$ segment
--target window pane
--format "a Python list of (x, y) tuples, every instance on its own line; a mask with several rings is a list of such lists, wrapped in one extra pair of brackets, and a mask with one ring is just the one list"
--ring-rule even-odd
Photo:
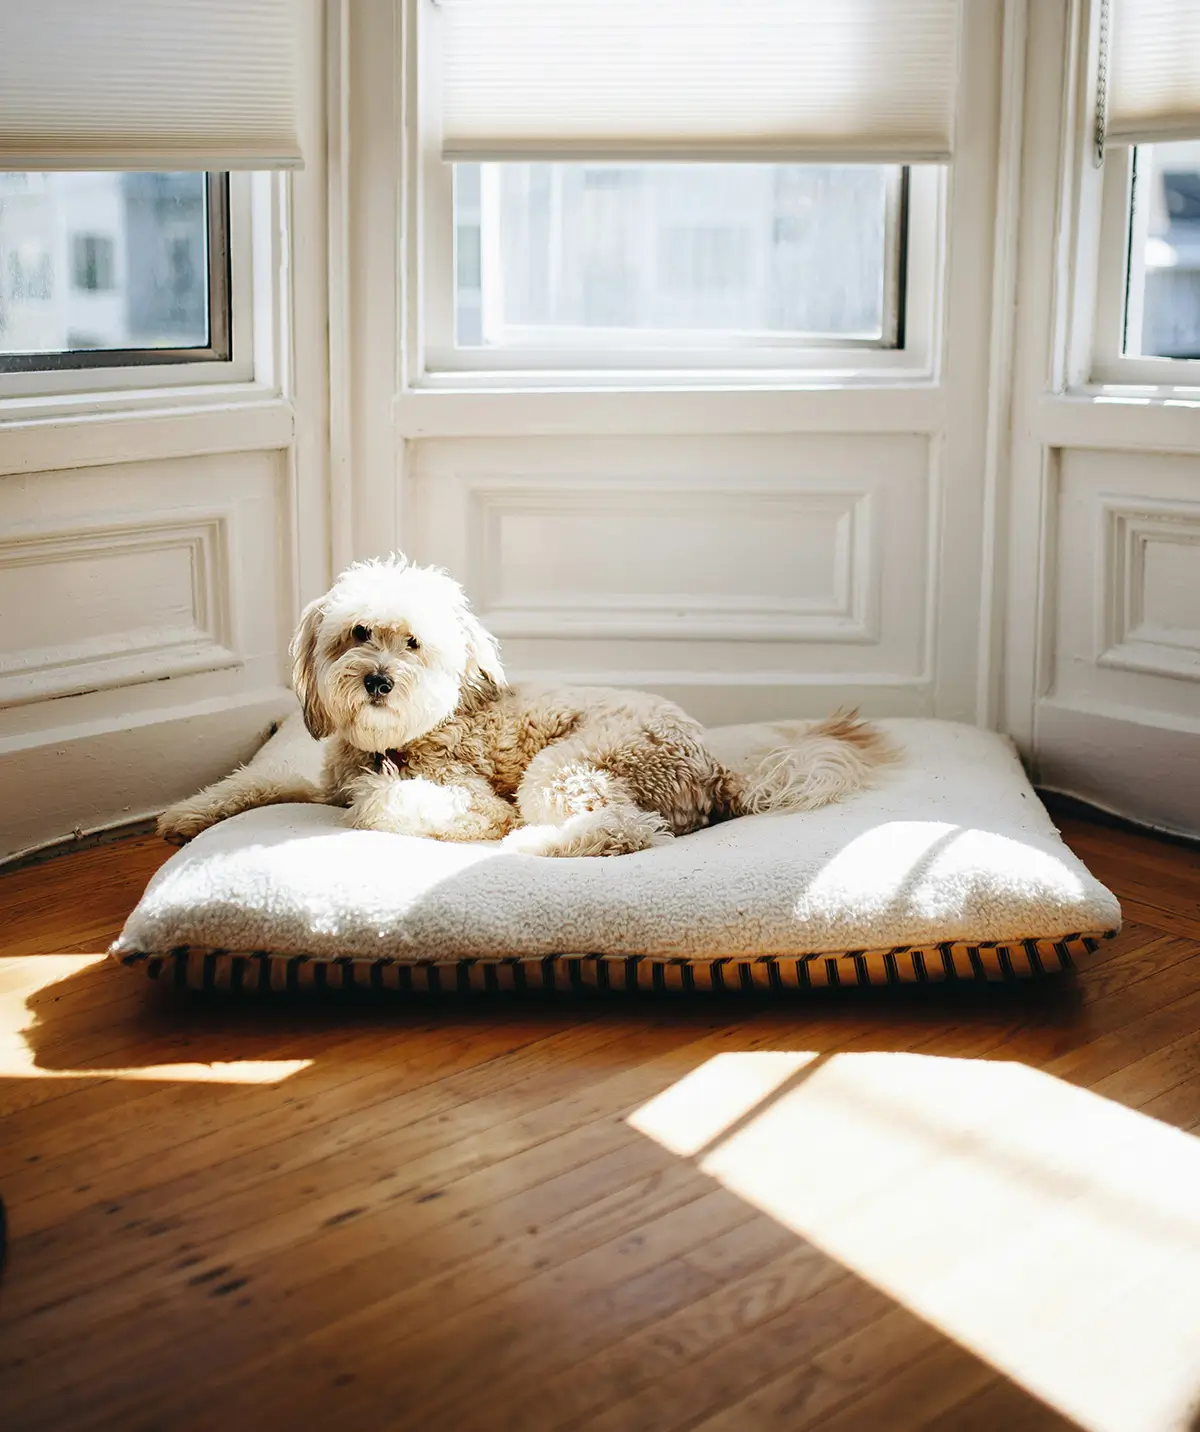
[(58, 355), (87, 351), (208, 347), (210, 340), (207, 176), (201, 173), (4, 173), (0, 175), (0, 356), (18, 354)]
[(901, 169), (890, 166), (840, 165), (686, 164), (623, 165), (508, 163), (455, 166), (456, 332), (460, 346), (572, 343), (780, 342), (828, 338), (875, 343), (890, 341), (891, 321), (887, 290), (889, 246), (895, 246)]
[(1136, 150), (1126, 321), (1126, 353), (1179, 358), (1200, 358), (1200, 142), (1186, 142), (1140, 146)]

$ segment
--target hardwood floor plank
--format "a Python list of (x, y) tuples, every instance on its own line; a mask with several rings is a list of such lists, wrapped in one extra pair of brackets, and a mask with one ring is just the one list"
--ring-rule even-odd
[(1200, 1029), (1148, 1054), (1110, 1075), (1090, 1085), (1094, 1092), (1122, 1103), (1131, 1108), (1144, 1108), (1149, 1102), (1182, 1087), (1192, 1090), (1196, 1105), (1200, 1110)]
[[(628, 1398), (611, 1404), (600, 1415), (572, 1424), (602, 1432), (677, 1432), (709, 1422), (716, 1427), (727, 1409), (737, 1405), (785, 1370), (809, 1366), (814, 1353), (837, 1342), (857, 1327), (873, 1325), (892, 1304), (885, 1293), (848, 1274), (788, 1306), (781, 1314), (763, 1323), (739, 1330), (699, 1372), (691, 1363), (661, 1375)], [(727, 1425), (748, 1428), (755, 1424), (744, 1420)]]
[[(725, 1361), (736, 1338), (752, 1354), (747, 1334), (793, 1312), (800, 1303), (849, 1276), (841, 1266), (765, 1217), (738, 1232), (740, 1248), (749, 1245), (753, 1257), (739, 1256), (736, 1273), (725, 1263), (718, 1264), (720, 1284), (709, 1294), (602, 1349), (593, 1351), (565, 1370), (532, 1384), (515, 1373), (505, 1380), (502, 1421), (496, 1425), (510, 1432), (550, 1432), (596, 1420), (606, 1411), (623, 1425), (665, 1426), (666, 1410), (654, 1399), (653, 1386), (678, 1374), (707, 1386), (710, 1362)], [(644, 1399), (647, 1423), (634, 1412)], [(689, 1262), (705, 1261), (699, 1249)]]
[(1079, 1432), (1078, 1424), (1055, 1409), (1033, 1397), (1024, 1389), (1004, 1378), (997, 1377), (963, 1401), (955, 1404), (925, 1424), (925, 1432)]

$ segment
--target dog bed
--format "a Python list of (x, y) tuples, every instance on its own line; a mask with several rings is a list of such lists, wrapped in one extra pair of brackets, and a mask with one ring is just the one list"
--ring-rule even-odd
[[(954, 980), (1000, 981), (1057, 972), (1085, 959), (1121, 923), (1118, 901), (1062, 843), (1006, 737), (932, 719), (880, 722), (904, 754), (872, 790), (816, 812), (761, 815), (730, 821), (640, 853), (614, 858), (547, 859), (504, 851), (497, 845), (448, 843), (348, 828), (341, 809), (295, 804), (252, 810), (207, 830), (156, 873), (109, 955), (122, 964), (188, 987), (245, 990), (351, 987), (431, 991), (518, 989), (763, 989)], [(294, 718), (262, 748), (254, 763), (282, 774), (317, 776), (321, 750)], [(798, 728), (795, 723), (717, 729), (709, 734), (719, 758), (736, 768)]]

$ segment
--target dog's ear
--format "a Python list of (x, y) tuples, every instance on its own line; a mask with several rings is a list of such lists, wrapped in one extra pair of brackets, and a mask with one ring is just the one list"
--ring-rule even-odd
[(323, 613), (323, 597), (308, 604), (304, 610), (297, 630), (289, 649), (293, 662), (293, 688), (301, 705), (306, 726), (314, 739), (321, 739), (331, 734), (334, 726), (320, 699), (316, 674), (316, 646)]
[(497, 641), (464, 603), (459, 609), (459, 617), (466, 639), (467, 657), (464, 684), (487, 695), (503, 688), (506, 684)]

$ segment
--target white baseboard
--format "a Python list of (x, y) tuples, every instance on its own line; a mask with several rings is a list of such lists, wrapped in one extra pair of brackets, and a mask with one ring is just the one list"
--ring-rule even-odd
[(44, 731), (0, 742), (0, 862), (79, 834), (86, 835), (158, 814), (168, 803), (196, 791), (250, 757), (266, 737), (272, 724), (295, 710), (295, 698), (287, 689), (275, 687), (235, 698), (212, 700), (181, 708)]
[(1096, 714), (1044, 701), (1037, 715), (1037, 784), (1043, 788), (1083, 800), (1103, 810), (1168, 834), (1200, 837), (1200, 731), (1156, 725), (1113, 714)]

